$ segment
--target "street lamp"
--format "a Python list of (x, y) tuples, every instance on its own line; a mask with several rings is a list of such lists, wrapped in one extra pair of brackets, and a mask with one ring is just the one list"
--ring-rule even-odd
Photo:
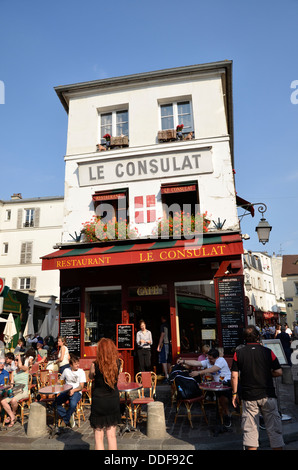
[(260, 204), (262, 206), (258, 208), (258, 210), (262, 215), (262, 217), (258, 225), (255, 229), (258, 235), (259, 241), (260, 242), (264, 245), (269, 241), (270, 231), (272, 230), (272, 226), (269, 225), (268, 221), (264, 218), (263, 213), (267, 211), (267, 206), (263, 203), (257, 203), (252, 205), (256, 205)]

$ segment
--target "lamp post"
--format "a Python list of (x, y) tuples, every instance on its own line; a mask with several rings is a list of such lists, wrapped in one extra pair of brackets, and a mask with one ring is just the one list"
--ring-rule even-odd
[(258, 210), (262, 215), (262, 217), (258, 225), (255, 229), (258, 235), (259, 241), (260, 242), (264, 245), (269, 241), (270, 232), (272, 229), (272, 227), (264, 217), (264, 212), (266, 212), (267, 208), (267, 206), (263, 203), (257, 203), (252, 205), (256, 205), (260, 204), (262, 206), (258, 208)]

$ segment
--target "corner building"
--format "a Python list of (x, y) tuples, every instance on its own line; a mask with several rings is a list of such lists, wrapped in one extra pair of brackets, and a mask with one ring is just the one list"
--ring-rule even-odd
[[(162, 314), (168, 316), (171, 328), (173, 361), (180, 354), (196, 357), (204, 342), (224, 347), (225, 355), (231, 355), (240, 340), (246, 317), (243, 287), (242, 244), (237, 207), (245, 202), (236, 195), (234, 176), (232, 83), (232, 61), (182, 67), (56, 87), (56, 92), (68, 115), (63, 239), (54, 252), (43, 256), (43, 270), (60, 269), (61, 306), (60, 311), (60, 333), (67, 337), (69, 348), (87, 360), (95, 357), (97, 341), (103, 336), (113, 338), (125, 362), (125, 369), (133, 374), (138, 370), (135, 348), (135, 336), (140, 319), (144, 319), (153, 336), (152, 365), (160, 372), (157, 349)], [(132, 232), (127, 240), (122, 234), (103, 241), (88, 239), (88, 223), (97, 213), (107, 222), (113, 218), (119, 223), (126, 219)], [(160, 234), (160, 222), (175, 216), (177, 207), (184, 209), (188, 220), (199, 212), (207, 220), (194, 236), (188, 236), (184, 230), (176, 235), (175, 230)], [(183, 123), (181, 134), (177, 127)], [(78, 237), (84, 227), (86, 232)]]

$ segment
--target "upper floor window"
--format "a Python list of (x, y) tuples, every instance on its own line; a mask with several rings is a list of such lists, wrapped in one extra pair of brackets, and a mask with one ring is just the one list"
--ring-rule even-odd
[(8, 249), (9, 245), (8, 242), (5, 242), (3, 243), (2, 254), (8, 254)]
[(187, 134), (194, 131), (193, 126), (192, 107), (190, 101), (183, 101), (179, 102), (175, 101), (170, 103), (160, 105), (161, 125), (161, 130), (176, 129), (178, 124), (183, 124), (183, 134)]
[(112, 136), (129, 136), (129, 131), (128, 110), (121, 110), (115, 111), (100, 114), (100, 136), (102, 140), (104, 135), (109, 134)]
[(30, 264), (32, 261), (32, 255), (33, 243), (31, 242), (25, 242), (21, 244), (21, 251), (20, 264)]
[(27, 227), (32, 227), (34, 226), (35, 210), (33, 209), (25, 209), (25, 217), (24, 226)]
[(26, 290), (30, 289), (31, 284), (30, 281), (30, 277), (24, 277), (19, 279), (19, 289), (22, 290)]
[(5, 220), (7, 221), (11, 220), (11, 210), (9, 209), (10, 210), (6, 210), (5, 216)]
[(25, 209), (19, 209), (18, 212), (17, 224), (17, 228), (28, 227), (39, 227), (40, 213), (40, 208), (27, 208)]

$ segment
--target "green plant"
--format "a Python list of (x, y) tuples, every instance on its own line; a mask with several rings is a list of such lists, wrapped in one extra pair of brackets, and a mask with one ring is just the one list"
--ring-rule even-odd
[(104, 221), (101, 217), (94, 215), (91, 220), (86, 222), (82, 224), (83, 226), (81, 233), (85, 238), (89, 242), (93, 242), (110, 240), (114, 240), (136, 238), (138, 237), (138, 232), (137, 228), (132, 228), (128, 222), (124, 219), (119, 218), (119, 222), (115, 217), (108, 221)]
[(169, 215), (169, 217), (158, 220), (157, 233), (160, 236), (168, 236), (173, 237), (186, 236), (188, 237), (197, 233), (204, 233), (208, 232), (208, 228), (210, 221), (207, 217), (207, 211), (203, 214), (198, 213), (194, 214), (186, 213), (184, 211), (180, 212), (176, 212), (172, 215)]

